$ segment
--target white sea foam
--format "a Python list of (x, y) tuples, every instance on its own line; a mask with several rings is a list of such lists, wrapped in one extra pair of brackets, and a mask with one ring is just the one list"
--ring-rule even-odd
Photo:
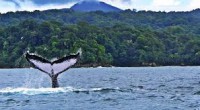
[(6, 88), (0, 89), (0, 93), (5, 94), (9, 93), (14, 94), (21, 94), (30, 95), (45, 94), (57, 93), (61, 93), (73, 91), (73, 88), (71, 87), (67, 87), (65, 88)]
[[(107, 89), (114, 90), (114, 89), (108, 88), (95, 88), (85, 89), (83, 88), (79, 89), (75, 88), (68, 86), (70, 87), (56, 88), (13, 88), (9, 87), (1, 89), (0, 90), (0, 94), (17, 94), (32, 95), (47, 94), (59, 93), (74, 92), (88, 92), (97, 91), (101, 91)], [(114, 88), (116, 89), (115, 90), (120, 89), (118, 88)]]

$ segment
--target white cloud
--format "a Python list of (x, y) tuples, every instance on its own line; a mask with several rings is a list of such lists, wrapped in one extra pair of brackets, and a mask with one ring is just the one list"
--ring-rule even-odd
[(15, 5), (16, 4), (4, 1), (1, 1), (0, 5), (0, 9), (1, 11), (0, 12), (3, 13), (10, 11), (15, 11), (16, 10)]
[[(144, 10), (163, 11), (189, 11), (198, 8), (200, 8), (200, 0), (100, 0), (98, 1), (102, 1), (111, 5), (114, 6), (118, 7), (122, 9), (131, 9)], [(16, 3), (20, 5), (18, 6), (17, 7), (15, 3), (4, 0), (0, 0), (0, 12), (3, 13), (10, 11), (22, 11), (26, 10), (29, 11), (40, 10), (55, 9), (68, 8), (75, 4), (76, 2), (77, 1), (81, 1), (83, 0), (74, 0), (74, 2), (63, 4), (55, 4), (37, 5), (33, 3), (32, 0), (15, 0)]]
[(165, 12), (174, 11), (186, 11), (186, 10), (182, 4), (183, 1), (179, 0), (153, 0), (151, 4), (148, 6), (147, 7), (148, 10), (161, 11), (167, 11)]
[(25, 0), (25, 2), (20, 3), (21, 7), (19, 10), (20, 11), (27, 10), (28, 11), (41, 10), (54, 9), (58, 9), (67, 8), (71, 7), (74, 3), (71, 3), (59, 5), (51, 4), (39, 6), (34, 4), (34, 3), (28, 0)]
[(130, 9), (145, 10), (162, 11), (181, 11), (181, 10), (185, 11), (186, 9), (181, 3), (183, 2), (180, 0), (151, 0), (153, 1), (146, 0), (127, 0), (127, 2), (124, 2), (124, 0), (99, 0), (105, 2), (114, 6), (118, 7), (122, 9)]
[(0, 1), (0, 11), (1, 13), (5, 13), (9, 11), (26, 11), (24, 10), (29, 11), (40, 10), (55, 9), (70, 8), (73, 4), (74, 6), (75, 2), (73, 2), (65, 4), (60, 4), (60, 5), (58, 4), (54, 5), (56, 4), (51, 4), (39, 6), (35, 4), (30, 0), (16, 0), (16, 2), (21, 6), (17, 8), (16, 8), (15, 4), (11, 2), (5, 1)]
[(177, 6), (181, 4), (181, 1), (179, 0), (153, 0), (152, 4), (153, 6), (164, 7), (168, 7)]
[(191, 0), (191, 1), (187, 8), (188, 10), (192, 10), (198, 8), (200, 8), (200, 0)]
[(152, 3), (148, 6), (145, 7), (145, 10), (161, 11), (167, 11), (165, 12), (174, 11), (188, 11), (188, 10), (185, 5), (184, 3), (188, 0), (152, 0)]

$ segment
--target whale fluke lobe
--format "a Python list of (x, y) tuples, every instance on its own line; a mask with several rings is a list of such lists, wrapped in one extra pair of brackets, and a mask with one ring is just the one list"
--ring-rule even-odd
[(28, 51), (25, 55), (25, 57), (29, 63), (33, 65), (34, 68), (38, 69), (43, 72), (49, 74), (47, 75), (51, 75), (51, 69), (52, 71), (51, 66), (51, 62), (45, 59), (40, 56), (34, 54), (30, 54)]
[(51, 61), (48, 60), (38, 55), (27, 52), (26, 51), (25, 57), (29, 63), (33, 65), (33, 67), (47, 74), (51, 77), (52, 82), (52, 86), (53, 88), (58, 87), (59, 87), (59, 85), (57, 79), (58, 75), (67, 70), (72, 66), (76, 64), (81, 54), (81, 51), (78, 51), (77, 53), (73, 55), (65, 56), (64, 57), (57, 60)]
[(52, 62), (52, 69), (54, 73), (55, 74), (59, 74), (65, 71), (75, 64), (76, 64), (77, 61), (80, 55), (80, 53), (78, 53), (75, 55), (66, 56), (62, 58)]

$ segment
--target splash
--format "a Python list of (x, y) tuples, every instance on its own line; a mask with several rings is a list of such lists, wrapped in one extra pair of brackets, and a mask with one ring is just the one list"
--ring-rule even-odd
[(41, 88), (44, 84), (46, 82), (49, 80), (47, 76), (45, 75), (47, 74), (42, 74), (38, 71), (34, 71), (34, 74), (31, 74), (31, 72), (29, 70), (25, 76), (24, 85), (23, 83), (22, 87), (27, 88)]

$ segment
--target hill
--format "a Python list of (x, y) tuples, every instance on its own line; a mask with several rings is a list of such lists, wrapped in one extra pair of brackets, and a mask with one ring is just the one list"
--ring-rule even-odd
[(116, 7), (110, 5), (103, 2), (95, 1), (84, 1), (79, 3), (78, 3), (71, 7), (70, 9), (77, 11), (86, 12), (96, 11), (111, 12), (115, 12), (122, 11), (122, 10)]

